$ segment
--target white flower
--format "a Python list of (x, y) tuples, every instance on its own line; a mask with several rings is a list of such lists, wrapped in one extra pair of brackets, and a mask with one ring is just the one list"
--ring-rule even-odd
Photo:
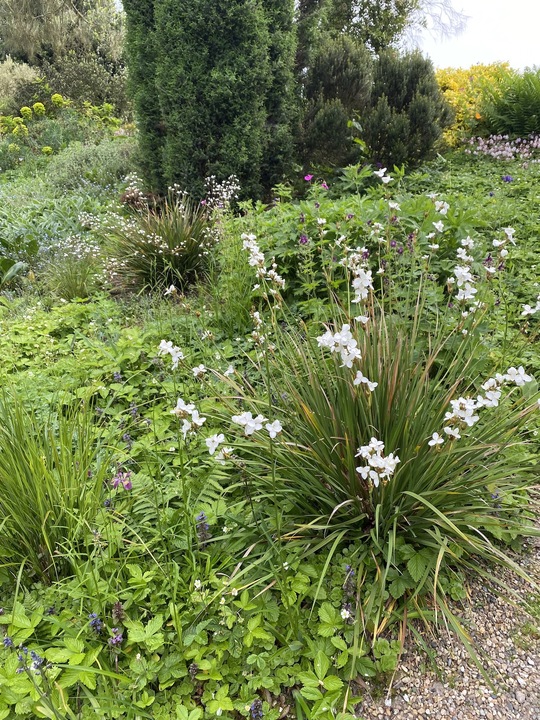
[(431, 244), (427, 247), (432, 250), (438, 250), (440, 248), (439, 244)]
[(461, 245), (470, 249), (474, 248), (474, 242), (469, 236), (466, 238), (461, 240)]
[(431, 439), (428, 441), (428, 445), (433, 447), (434, 446), (442, 444), (444, 442), (444, 438), (440, 436), (437, 432), (434, 432)]
[(223, 374), (226, 376), (230, 376), (234, 374), (235, 370), (233, 365), (231, 364), (230, 364)]
[(263, 423), (268, 420), (260, 414), (254, 419), (251, 412), (245, 412), (241, 414), (233, 416), (232, 421), (244, 427), (244, 431), (246, 436), (252, 435), (254, 432), (262, 429)]
[(443, 201), (436, 201), (435, 204), (435, 210), (441, 214), (446, 215), (450, 206), (449, 205), (449, 204)]
[(459, 439), (462, 437), (461, 436), (458, 429), (450, 426), (446, 427), (444, 427), (444, 432), (445, 432), (450, 436), (456, 438), (454, 439)]
[[(226, 460), (230, 459), (233, 455), (233, 448), (229, 447), (223, 447), (220, 451), (215, 457), (215, 459), (219, 464), (224, 465)], [(223, 532), (228, 532), (228, 528), (224, 527)]]
[(207, 419), (204, 417), (200, 416), (198, 410), (197, 411), (196, 409), (192, 411), (191, 416), (192, 423), (194, 426), (201, 427)]
[(398, 203), (393, 201), (389, 201), (389, 208), (393, 210), (399, 211), (401, 209), (399, 204)]
[(277, 420), (272, 423), (267, 423), (265, 426), (266, 430), (269, 432), (270, 438), (274, 439), (283, 429), (281, 424), (279, 420)]
[(389, 176), (385, 176), (381, 177), (381, 179), (384, 184), (387, 184), (391, 182), (394, 179)]
[(186, 404), (182, 398), (178, 398), (176, 407), (169, 412), (176, 415), (181, 418), (191, 414), (195, 409), (195, 405), (191, 403)]
[(326, 220), (325, 218), (318, 218), (317, 222), (319, 226), (320, 225), (325, 225), (327, 221)]
[(444, 224), (442, 221), (438, 221), (432, 223), (435, 228), (438, 232), (443, 232), (444, 228)]
[(373, 174), (381, 178), (385, 175), (387, 168), (385, 167), (373, 172)]
[(177, 293), (177, 289), (174, 285), (170, 285), (164, 293), (165, 296), (173, 295)]
[(200, 364), (200, 365), (193, 368), (192, 367), (192, 372), (194, 376), (194, 377), (198, 378), (202, 376), (207, 372), (207, 368), (203, 365), (205, 364)]
[(178, 367), (179, 361), (184, 359), (184, 355), (178, 346), (173, 345), (172, 341), (162, 340), (158, 348), (158, 354), (161, 355), (169, 354), (172, 359), (172, 368), (175, 369)]
[(184, 419), (182, 423), (182, 427), (181, 429), (184, 439), (186, 438), (188, 431), (189, 433), (192, 429), (192, 425), (190, 421), (186, 419)]
[(515, 367), (510, 367), (504, 377), (506, 381), (513, 382), (518, 386), (522, 386), (529, 382), (531, 382), (533, 378), (525, 373), (523, 365), (516, 369)]
[(357, 316), (353, 319), (357, 322), (359, 322), (365, 325), (369, 320), (370, 319), (369, 316), (360, 315), (358, 316)]
[(378, 383), (370, 381), (367, 377), (365, 377), (361, 371), (357, 371), (356, 375), (352, 383), (356, 386), (356, 385), (365, 384), (371, 393), (378, 385)]
[(351, 616), (351, 614), (349, 610), (345, 608), (343, 608), (340, 613), (343, 620), (349, 619)]
[(197, 579), (194, 581), (194, 585), (195, 589), (200, 590), (202, 586), (202, 584), (201, 580)]
[(225, 438), (224, 434), (221, 433), (211, 436), (205, 440), (206, 446), (208, 447), (210, 456), (214, 454), (219, 445), (224, 442)]

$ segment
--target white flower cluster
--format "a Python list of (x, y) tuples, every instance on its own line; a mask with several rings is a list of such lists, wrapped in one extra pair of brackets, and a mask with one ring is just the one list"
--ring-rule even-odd
[(243, 233), (241, 237), (243, 241), (243, 248), (248, 251), (249, 255), (248, 262), (250, 266), (255, 268), (257, 278), (262, 279), (267, 278), (275, 287), (270, 289), (270, 293), (274, 295), (278, 293), (278, 288), (283, 289), (285, 286), (285, 281), (277, 272), (277, 266), (273, 261), (271, 269), (267, 270), (266, 265), (265, 256), (261, 251), (256, 241), (256, 236), (252, 234), (247, 234)]
[(238, 194), (241, 188), (238, 178), (234, 175), (229, 176), (229, 178), (221, 182), (218, 181), (214, 175), (205, 178), (205, 187), (206, 195), (204, 203), (211, 209), (226, 210), (229, 208), (232, 201), (238, 199)]
[(400, 458), (392, 453), (385, 457), (383, 454), (384, 450), (384, 443), (373, 437), (368, 445), (360, 447), (356, 456), (364, 459), (367, 463), (366, 465), (357, 467), (356, 469), (363, 479), (367, 479), (371, 480), (374, 486), (378, 487), (381, 480), (389, 479), (394, 473), (397, 465), (400, 461)]
[(496, 239), (492, 241), (493, 246), (498, 252), (498, 259), (494, 263), (486, 264), (486, 271), (490, 274), (494, 274), (499, 269), (503, 269), (505, 260), (509, 253), (507, 247), (508, 243), (515, 245), (514, 235), (515, 231), (513, 227), (503, 228), (504, 235), (504, 239), (500, 240)]
[(374, 175), (380, 178), (383, 183), (386, 184), (390, 183), (393, 179), (390, 175), (386, 175), (387, 168), (381, 168), (380, 170), (374, 171)]
[(348, 324), (344, 324), (339, 332), (333, 333), (328, 329), (325, 333), (317, 338), (318, 346), (323, 348), (327, 348), (332, 352), (339, 352), (342, 360), (342, 367), (352, 368), (353, 362), (362, 358), (361, 352), (357, 346), (357, 341), (353, 337)]
[(457, 250), (457, 255), (462, 264), (458, 265), (454, 268), (454, 277), (450, 277), (448, 280), (449, 285), (457, 284), (458, 289), (457, 300), (461, 301), (474, 300), (477, 290), (474, 286), (475, 278), (471, 270), (471, 265), (474, 260), (474, 258), (466, 252), (474, 247), (474, 242), (469, 236), (461, 241), (462, 247)]
[(350, 248), (344, 248), (348, 255), (341, 263), (350, 270), (353, 276), (352, 285), (354, 293), (353, 303), (358, 303), (364, 301), (368, 298), (370, 290), (373, 290), (372, 277), (372, 271), (367, 268), (367, 258), (369, 254), (367, 248), (363, 247), (354, 249)]
[(370, 381), (361, 371), (357, 371), (356, 375), (352, 383), (356, 386), (356, 385), (365, 384), (369, 392), (373, 392), (379, 383)]
[[(484, 408), (498, 407), (502, 392), (501, 387), (506, 384), (513, 384), (520, 387), (531, 381), (532, 377), (526, 374), (523, 365), (517, 368), (511, 366), (505, 374), (498, 373), (493, 377), (485, 381), (481, 387), (485, 395), (479, 394), (476, 398), (468, 397), (462, 397), (450, 401), (452, 410), (445, 413), (445, 420), (448, 424), (443, 427), (444, 433), (451, 438), (461, 439), (460, 429), (473, 427), (479, 420), (479, 411)], [(438, 433), (434, 433), (428, 443), (430, 446), (441, 445), (444, 440)]]
[(243, 427), (245, 435), (248, 436), (252, 435), (254, 432), (262, 430), (263, 424), (269, 435), (273, 440), (283, 429), (279, 420), (277, 420), (272, 423), (267, 422), (267, 418), (260, 414), (255, 417), (248, 411), (232, 417), (233, 422)]
[(172, 341), (167, 341), (163, 339), (160, 343), (158, 350), (158, 355), (170, 355), (172, 359), (172, 366), (173, 370), (177, 368), (180, 361), (184, 359), (184, 354), (178, 346), (173, 345)]
[(528, 304), (526, 304), (522, 306), (523, 310), (521, 314), (524, 317), (530, 315), (532, 315), (540, 311), (540, 295), (538, 295), (536, 305), (533, 307)]
[(188, 433), (195, 433), (198, 428), (202, 427), (207, 418), (201, 416), (193, 403), (189, 403), (186, 404), (182, 398), (178, 398), (176, 407), (172, 410), (170, 412), (182, 420), (182, 426), (181, 430), (185, 439)]

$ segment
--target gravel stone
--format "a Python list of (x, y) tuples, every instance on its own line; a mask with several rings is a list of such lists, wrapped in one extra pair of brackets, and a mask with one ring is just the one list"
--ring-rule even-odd
[[(452, 609), (470, 635), (477, 654), (492, 685), (485, 678), (457, 637), (446, 630), (427, 638), (425, 628), (417, 626), (435, 658), (435, 668), (428, 657), (409, 638), (406, 643), (400, 666), (387, 693), (378, 686), (368, 685), (355, 715), (363, 720), (379, 720), (386, 717), (395, 720), (523, 720), (540, 720), (540, 618), (526, 614), (524, 603), (534, 597), (538, 608), (540, 599), (525, 580), (506, 570), (495, 570), (498, 578), (520, 594), (523, 604), (514, 598), (510, 601), (499, 596), (496, 583), (491, 585), (478, 575), (469, 579), (467, 585), (469, 601), (461, 603), (454, 603)], [(527, 545), (524, 553), (515, 558), (530, 577), (540, 584), (540, 540), (534, 540)]]

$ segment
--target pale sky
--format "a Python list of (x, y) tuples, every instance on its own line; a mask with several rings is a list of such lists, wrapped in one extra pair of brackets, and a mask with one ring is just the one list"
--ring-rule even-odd
[(499, 61), (507, 61), (515, 70), (536, 65), (540, 67), (540, 0), (452, 0), (453, 7), (468, 16), (466, 28), (459, 36), (447, 38), (433, 38), (425, 31), (418, 44), (423, 53), (430, 56), (436, 67), (459, 67), (466, 68), (477, 63), (487, 64)]

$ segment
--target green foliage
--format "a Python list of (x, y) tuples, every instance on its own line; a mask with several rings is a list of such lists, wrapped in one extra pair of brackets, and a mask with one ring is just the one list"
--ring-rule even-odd
[(214, 174), (220, 181), (232, 175), (238, 176), (245, 195), (257, 196), (281, 180), (290, 169), (292, 161), (292, 127), (297, 115), (297, 103), (293, 77), (295, 38), (293, 31), (293, 3), (289, 0), (277, 0), (265, 3), (236, 0), (222, 7), (205, 0), (192, 0), (181, 5), (170, 0), (149, 0), (144, 3), (126, 2), (128, 38), (127, 43), (135, 111), (139, 127), (142, 171), (151, 190), (164, 194), (167, 186), (178, 184), (196, 197), (202, 197), (204, 178)]
[(161, 114), (156, 84), (156, 75), (157, 61), (155, 33), (155, 0), (127, 0), (123, 3), (126, 15), (126, 53), (129, 66), (129, 89), (139, 133), (139, 162), (142, 173), (150, 189), (156, 192), (165, 191), (166, 185), (163, 173), (162, 152), (166, 127)]
[(304, 83), (304, 94), (306, 101), (303, 123), (302, 152), (304, 164), (342, 167), (357, 161), (359, 154), (359, 146), (352, 143), (351, 120), (362, 116), (369, 103), (372, 80), (372, 59), (367, 49), (344, 36), (335, 40), (324, 43), (313, 60)]
[(120, 283), (124, 288), (136, 290), (154, 288), (164, 289), (172, 285), (183, 289), (205, 275), (208, 264), (208, 255), (216, 240), (205, 207), (195, 203), (183, 193), (173, 189), (169, 193), (168, 197), (160, 206), (136, 212), (126, 219), (120, 216), (112, 217), (103, 232), (107, 241), (107, 252), (111, 261), (109, 269), (113, 284)]
[(540, 133), (540, 69), (527, 69), (522, 74), (514, 73), (505, 75), (498, 85), (485, 84), (480, 106), (480, 112), (486, 133), (507, 134), (521, 136)]
[(353, 37), (357, 42), (367, 46), (377, 54), (396, 44), (409, 24), (412, 16), (419, 6), (418, 0), (404, 0), (397, 2), (390, 0), (333, 0), (330, 15), (331, 22), (334, 32), (345, 33)]
[[(164, 178), (168, 185), (177, 183), (198, 198), (202, 197), (204, 178), (213, 174), (220, 180), (235, 174), (239, 179), (244, 193), (257, 196), (261, 191), (261, 165), (264, 151), (266, 114), (265, 106), (271, 71), (268, 60), (269, 35), (262, 3), (237, 0), (221, 5), (205, 0), (192, 0), (179, 4), (173, 0), (160, 0), (155, 3), (156, 21), (156, 51), (159, 59), (156, 74), (157, 93), (167, 130), (163, 147), (163, 166)], [(201, 37), (207, 38), (206, 45), (201, 47)]]
[(47, 171), (54, 186), (59, 189), (66, 190), (72, 190), (86, 185), (90, 183), (104, 187), (113, 185), (124, 178), (133, 168), (134, 143), (128, 139), (105, 139), (97, 144), (84, 144), (80, 142), (73, 142), (67, 147), (50, 160)]
[(104, 440), (95, 434), (90, 413), (72, 408), (66, 412), (60, 405), (45, 416), (35, 415), (19, 397), (4, 393), (0, 401), (1, 430), (0, 435), (0, 474), (2, 486), (0, 509), (3, 519), (0, 534), (0, 563), (13, 574), (22, 566), (27, 576), (46, 581), (59, 577), (66, 570), (65, 561), (58, 559), (59, 551), (63, 553), (82, 543), (88, 531), (88, 525), (101, 503), (102, 490), (110, 472), (111, 454)]
[(388, 166), (400, 165), (404, 163), (414, 164), (433, 155), (437, 142), (441, 136), (443, 128), (450, 123), (452, 114), (439, 89), (431, 61), (417, 52), (400, 57), (394, 52), (388, 51), (380, 54), (375, 66), (370, 109), (363, 119), (363, 138), (369, 146), (373, 160)]
[(27, 95), (28, 89), (38, 78), (38, 71), (25, 63), (15, 63), (12, 58), (8, 56), (4, 61), (0, 63), (0, 113), (5, 114), (12, 114), (17, 112), (21, 104), (28, 99)]

